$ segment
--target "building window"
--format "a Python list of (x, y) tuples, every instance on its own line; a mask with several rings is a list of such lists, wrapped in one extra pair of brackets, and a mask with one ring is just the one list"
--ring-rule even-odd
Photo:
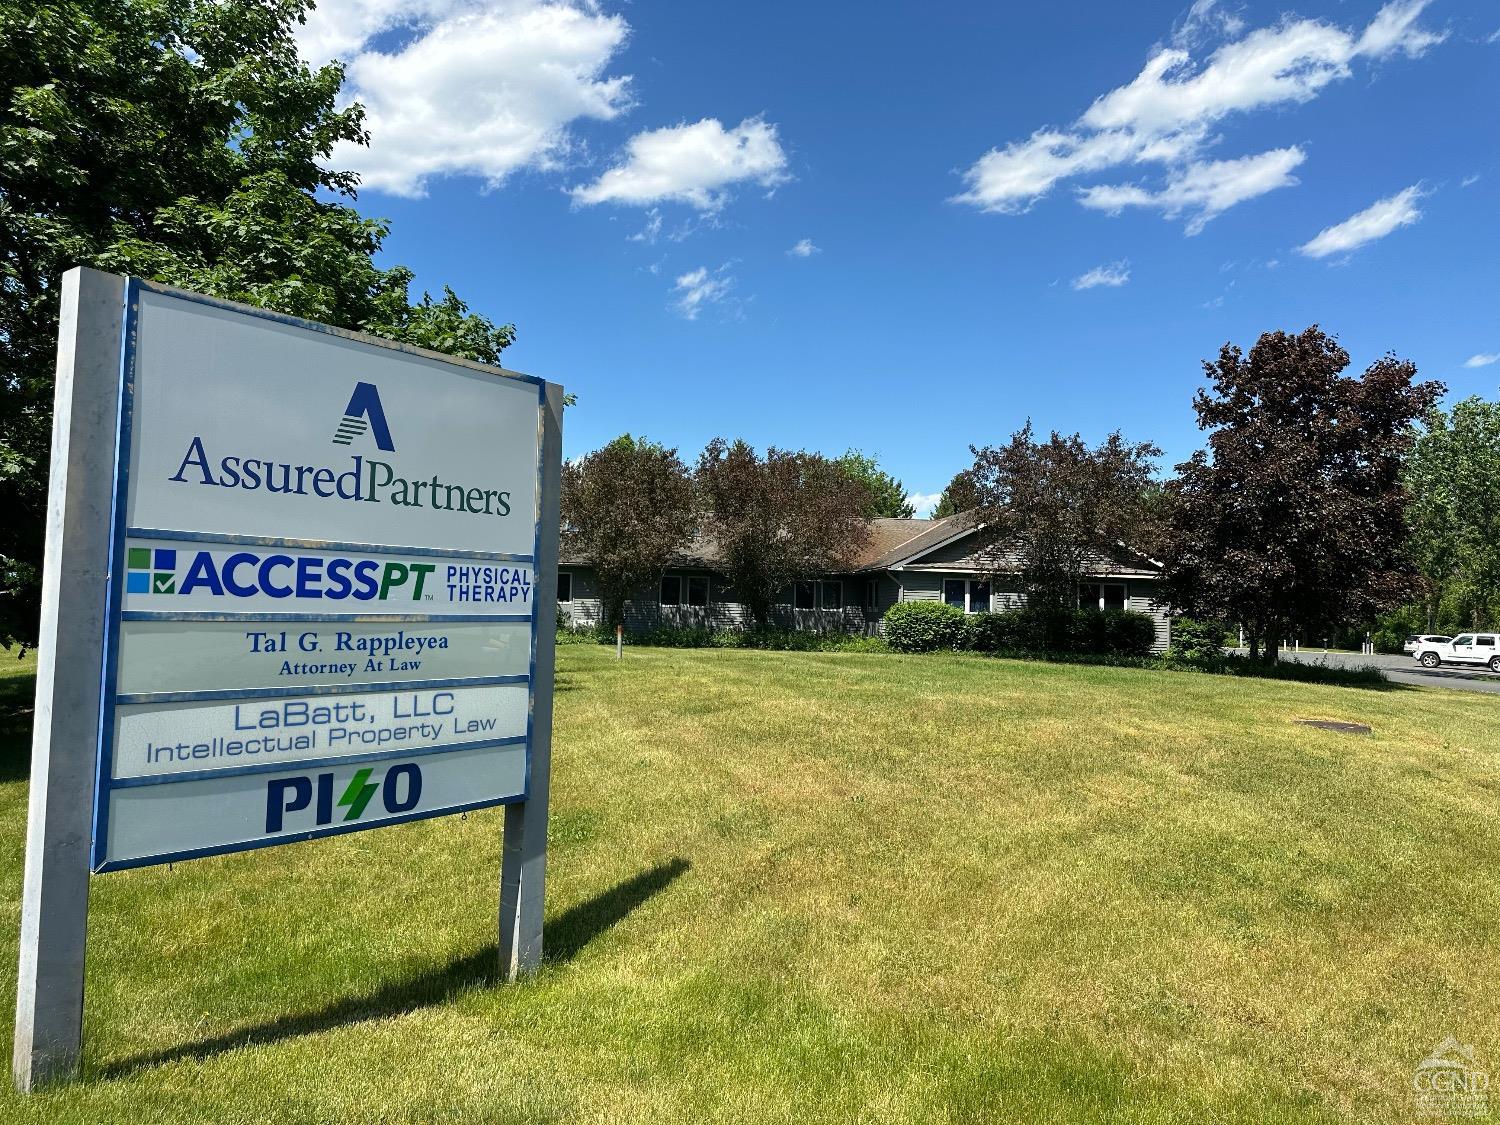
[(841, 610), (843, 606), (843, 584), (841, 580), (826, 580), (819, 583), (821, 598), (821, 608), (828, 610)]
[(815, 608), (815, 584), (810, 581), (799, 581), (794, 584), (794, 608), (798, 610), (810, 610)]
[(1097, 608), (1101, 610), (1123, 610), (1126, 604), (1125, 585), (1117, 583), (1082, 583), (1079, 588), (1079, 608)]
[(557, 592), (557, 602), (562, 603), (568, 603), (572, 601), (572, 573), (564, 571), (558, 573)]
[(876, 609), (878, 606), (879, 594), (879, 579), (872, 579), (867, 581), (865, 591), (865, 606), (869, 609)]
[(976, 613), (989, 612), (991, 605), (991, 585), (988, 580), (968, 579), (943, 579), (943, 600), (949, 605), (968, 613)]
[(705, 607), (709, 604), (710, 582), (709, 577), (705, 575), (690, 575), (668, 574), (662, 577), (660, 603), (664, 606), (676, 606)]
[(989, 612), (991, 605), (991, 589), (989, 581), (971, 580), (968, 584), (969, 601), (968, 612), (975, 613)]

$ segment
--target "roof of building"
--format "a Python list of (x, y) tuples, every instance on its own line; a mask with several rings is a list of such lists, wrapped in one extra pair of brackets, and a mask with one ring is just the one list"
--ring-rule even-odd
[[(851, 562), (850, 571), (857, 573), (883, 570), (900, 565), (977, 529), (979, 525), (974, 512), (964, 512), (940, 519), (903, 519), (879, 517), (872, 519), (869, 539)], [(717, 544), (712, 537), (701, 532), (686, 543), (673, 561), (673, 566), (718, 569), (723, 563)], [(586, 565), (588, 560), (578, 551), (570, 549), (564, 542), (559, 563), (566, 566)], [(1145, 558), (1137, 552), (1127, 550), (1127, 554)], [(1158, 569), (1160, 564), (1153, 564), (1152, 569)]]
[[(851, 563), (854, 571), (879, 569), (911, 557), (970, 529), (972, 520), (967, 512), (941, 519), (905, 519), (878, 517), (871, 520), (870, 537)], [(675, 565), (717, 567), (723, 562), (717, 544), (711, 536), (701, 532), (686, 543), (673, 561)], [(587, 557), (564, 542), (559, 556), (561, 565), (586, 565)]]
[(960, 513), (940, 519), (911, 519), (877, 518), (873, 520), (870, 539), (856, 558), (854, 570), (882, 569), (912, 557), (971, 530), (977, 525), (972, 513)]

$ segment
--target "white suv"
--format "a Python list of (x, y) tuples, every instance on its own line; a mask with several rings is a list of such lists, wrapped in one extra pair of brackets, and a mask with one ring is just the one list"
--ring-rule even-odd
[(1492, 671), (1500, 673), (1500, 636), (1494, 633), (1470, 633), (1456, 636), (1450, 643), (1435, 642), (1425, 637), (1413, 655), (1424, 667), (1435, 668), (1444, 663), (1486, 665)]
[(1452, 637), (1447, 635), (1409, 635), (1403, 646), (1403, 651), (1409, 655), (1416, 655), (1425, 643), (1444, 644), (1451, 642)]

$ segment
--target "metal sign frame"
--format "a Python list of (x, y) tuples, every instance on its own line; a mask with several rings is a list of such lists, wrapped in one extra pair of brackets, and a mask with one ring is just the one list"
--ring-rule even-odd
[[(123, 609), (127, 537), (216, 544), (466, 559), (536, 565), (542, 549), (543, 435), (539, 432), (532, 552), (525, 555), (403, 545), (353, 543), (129, 527), (127, 505), (135, 406), (141, 292), (145, 291), (180, 300), (392, 350), (413, 351), (395, 344), (317, 323), (130, 278), (126, 282), (124, 332), (111, 520), (110, 575), (100, 721), (101, 740), (95, 793), (91, 868), (99, 873), (274, 846), (524, 801), (530, 796), (539, 601), (534, 596), (531, 614), (371, 614), (390, 624), (531, 619), (531, 657), (527, 675), (385, 681), (377, 690), (365, 682), (333, 686), (267, 687), (121, 695), (117, 692), (121, 624), (131, 620), (274, 622), (334, 622), (351, 620), (351, 614), (250, 612), (223, 613), (131, 611)], [(113, 861), (105, 856), (111, 790), (289, 770), (291, 763), (273, 762), (142, 777), (114, 778), (115, 708), (128, 704), (328, 696), (372, 692), (484, 686), (522, 682), (532, 684), (526, 735), (415, 749), (377, 751), (297, 760), (294, 768), (307, 770), (434, 754), (461, 752), (495, 745), (526, 745), (526, 787), (517, 795), (479, 800), (350, 824), (337, 824), (269, 838), (170, 851)], [(497, 376), (536, 387), (539, 431), (546, 404), (547, 381), (519, 373), (458, 363)]]
[[(505, 805), (497, 921), (500, 978), (510, 981), (535, 971), (541, 963), (551, 742), (563, 388), (543, 380), (362, 334), (84, 268), (74, 268), (62, 278), (58, 351), (19, 956), (12, 1076), (21, 1091), (76, 1075), (81, 1047), (88, 897), (91, 873), (306, 840), (497, 805)], [(118, 694), (122, 624), (127, 620), (179, 620), (177, 611), (133, 617), (125, 609), (127, 536), (143, 532), (153, 538), (305, 549), (352, 548), (362, 553), (482, 558), (484, 551), (377, 544), (334, 543), (127, 527), (141, 294), (166, 296), (533, 386), (537, 395), (537, 470), (531, 564), (529, 676), (479, 677), (499, 684), (529, 679), (523, 782), (519, 793), (257, 839), (111, 862), (105, 856), (109, 793), (125, 788), (112, 770), (115, 709), (134, 702), (336, 695), (361, 689), (370, 694), (449, 682), (455, 678), (370, 683)], [(451, 622), (469, 615), (380, 613), (347, 615), (298, 612), (281, 618), (390, 624)], [(314, 768), (321, 758), (228, 768), (237, 774)], [(276, 614), (195, 612), (192, 621), (276, 619)], [(398, 760), (422, 753), (398, 749), (339, 756), (340, 765), (365, 757)], [(476, 742), (431, 749), (433, 754), (482, 749)], [(517, 745), (509, 735), (491, 744)], [(481, 619), (504, 620), (498, 611)]]

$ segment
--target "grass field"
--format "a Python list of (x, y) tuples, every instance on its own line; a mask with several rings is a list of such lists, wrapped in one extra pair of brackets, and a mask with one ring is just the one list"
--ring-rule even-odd
[[(491, 811), (287, 847), (105, 876), (94, 881), (84, 1081), (25, 1100), (0, 1093), (0, 1118), (9, 1121), (403, 1121), (590, 1122), (1409, 1121), (1414, 1066), (1448, 1033), (1500, 1070), (1500, 698), (1422, 690), (1341, 688), (1169, 673), (947, 657), (643, 650), (560, 649), (547, 968), (524, 986), (496, 986), (492, 971), (501, 812)], [(26, 670), (0, 655), (0, 861), (4, 883), (0, 946), (8, 1027), (25, 817)], [(1294, 725), (1304, 716), (1368, 722), (1375, 733), (1356, 737)]]

